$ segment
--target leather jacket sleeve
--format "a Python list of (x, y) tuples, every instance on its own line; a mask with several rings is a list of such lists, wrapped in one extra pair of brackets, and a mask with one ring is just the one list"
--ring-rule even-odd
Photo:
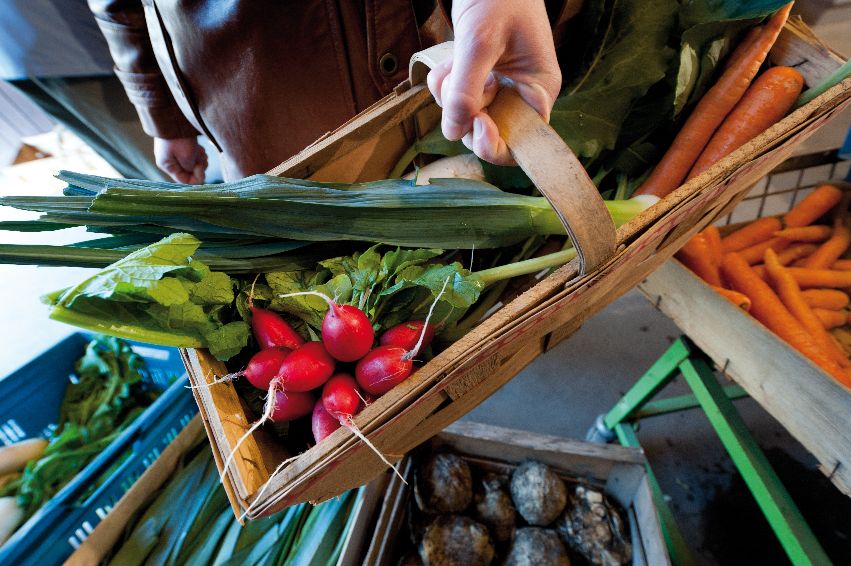
[(106, 39), (115, 65), (114, 70), (124, 87), (130, 100), (135, 106), (145, 132), (153, 137), (168, 139), (197, 136), (198, 132), (185, 117), (176, 103), (158, 66), (146, 25), (144, 9), (141, 0), (89, 0), (89, 6), (94, 15), (100, 29)]

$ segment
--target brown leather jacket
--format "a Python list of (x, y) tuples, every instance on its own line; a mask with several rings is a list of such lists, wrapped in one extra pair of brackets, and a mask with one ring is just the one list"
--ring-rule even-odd
[[(190, 137), (203, 132), (222, 153), (224, 173), (229, 180), (266, 171), (378, 100), (406, 78), (409, 58), (417, 51), (451, 37), (448, 14), (439, 0), (191, 0), (89, 0), (90, 7), (109, 45), (117, 74), (137, 109), (145, 131), (153, 137), (167, 138)], [(554, 24), (565, 10), (555, 10)]]

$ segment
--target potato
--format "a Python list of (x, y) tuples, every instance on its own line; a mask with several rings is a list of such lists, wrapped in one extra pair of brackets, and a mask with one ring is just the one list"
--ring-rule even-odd
[(530, 525), (541, 526), (546, 526), (553, 522), (564, 510), (567, 500), (567, 491), (564, 483), (551, 468), (541, 462), (529, 460), (517, 467), (512, 475), (510, 487), (511, 497), (518, 512)]
[(585, 558), (593, 565), (616, 566), (632, 563), (632, 551), (629, 539), (628, 527), (624, 523), (618, 511), (600, 491), (583, 486), (577, 486), (571, 498), (570, 505), (559, 520), (556, 527), (562, 539), (567, 545)]
[(515, 528), (516, 518), (516, 513), (507, 488), (508, 480), (507, 476), (500, 476), (493, 474), (488, 474), (478, 482), (474, 495), (474, 517), (488, 527), (495, 540), (499, 542), (505, 542), (511, 540)]
[(504, 566), (536, 566), (540, 565), (555, 566), (570, 566), (570, 562), (566, 548), (555, 531), (536, 527), (525, 527), (517, 530)]
[(438, 453), (431, 456), (417, 471), (414, 488), (414, 494), (418, 506), (423, 512), (431, 514), (454, 513), (459, 513), (463, 511), (470, 505), (472, 498), (472, 475), (469, 467), (465, 460), (453, 454), (445, 453)]
[(486, 527), (465, 516), (455, 515), (440, 515), (428, 527), (420, 544), (419, 550), (420, 556), (425, 566), (488, 566), (494, 560), (495, 550)]

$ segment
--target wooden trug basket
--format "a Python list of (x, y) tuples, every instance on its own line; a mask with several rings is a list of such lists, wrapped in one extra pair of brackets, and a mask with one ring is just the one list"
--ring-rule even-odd
[[(583, 270), (582, 256), (558, 270), (502, 308), (398, 386), (363, 410), (354, 421), (386, 457), (395, 461), (482, 402), (539, 355), (574, 333), (587, 319), (640, 282), (705, 225), (729, 211), (756, 181), (788, 157), (794, 148), (850, 103), (851, 82), (849, 78), (799, 109), (622, 227), (609, 239), (610, 218), (600, 216), (601, 201), (596, 191), (589, 195), (587, 175), (575, 167), (576, 161), (550, 128), (510, 98), (496, 114), (500, 128), (520, 164), (564, 218), (585, 261)], [(260, 429), (241, 444), (225, 477), (225, 487), (237, 516), (250, 506), (249, 520), (303, 501), (320, 502), (367, 482), (386, 469), (380, 459), (344, 427), (275, 472), (287, 455), (281, 443)], [(269, 173), (283, 176), (342, 182), (385, 179), (395, 163), (416, 138), (438, 125), (441, 113), (424, 83), (426, 69), (414, 61), (410, 78), (391, 94)], [(194, 390), (218, 466), (250, 426), (253, 418), (230, 383)], [(773, 63), (794, 65), (812, 86), (841, 64), (843, 60), (818, 40), (801, 23), (789, 22), (771, 53)], [(184, 350), (183, 357), (192, 382), (197, 386), (228, 370), (204, 350)], [(430, 50), (419, 58), (427, 62), (440, 54)]]

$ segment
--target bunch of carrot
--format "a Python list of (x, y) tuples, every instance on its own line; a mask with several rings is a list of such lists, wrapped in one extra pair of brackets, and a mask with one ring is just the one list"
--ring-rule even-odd
[[(736, 305), (748, 311), (767, 327), (846, 386), (851, 387), (851, 362), (848, 355), (828, 330), (851, 323), (847, 310), (851, 288), (851, 260), (841, 258), (851, 246), (851, 234), (846, 221), (847, 202), (841, 190), (831, 185), (821, 185), (781, 218), (771, 217), (761, 218), (723, 237), (715, 226), (710, 226), (687, 243), (676, 255), (684, 264)], [(814, 223), (834, 210), (832, 226)]]
[(772, 16), (764, 25), (751, 30), (732, 53), (716, 83), (702, 98), (689, 116), (668, 150), (646, 180), (636, 191), (636, 195), (652, 195), (663, 198), (689, 179), (703, 172), (719, 160), (746, 143), (783, 118), (795, 104), (804, 85), (803, 76), (793, 68), (780, 66), (770, 68), (756, 77), (785, 23), (792, 6), (790, 2)]

